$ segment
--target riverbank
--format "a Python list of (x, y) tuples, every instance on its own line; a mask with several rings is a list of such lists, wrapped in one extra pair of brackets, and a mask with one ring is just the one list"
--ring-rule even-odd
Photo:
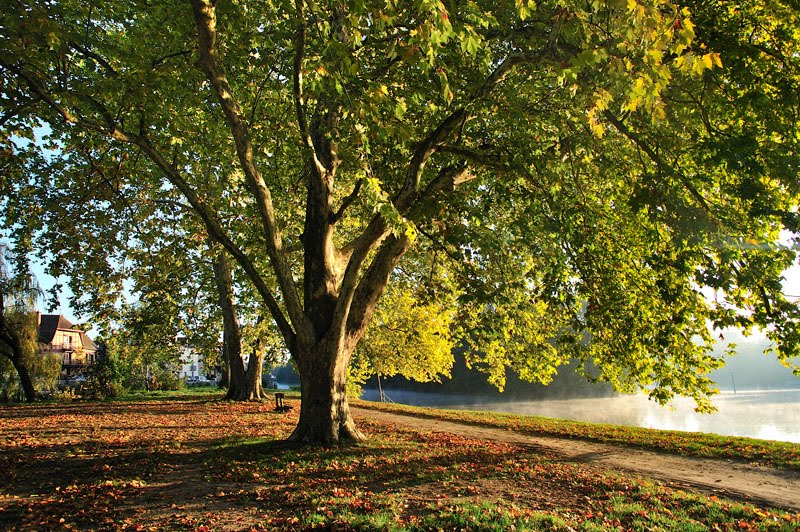
[(214, 398), (158, 398), (122, 402), (26, 405), (0, 408), (0, 465), (6, 473), (0, 481), (0, 530), (304, 530), (308, 529), (347, 530), (592, 530), (652, 528), (690, 530), (796, 530), (800, 524), (798, 512), (776, 509), (760, 500), (745, 502), (600, 465), (588, 457), (572, 458), (538, 445), (429, 430), (416, 417), (409, 426), (381, 419), (374, 411), (357, 410), (358, 423), (371, 437), (364, 443), (332, 449), (288, 447), (283, 442), (298, 421), (299, 401), (290, 399), (295, 408), (287, 414), (274, 413), (272, 403), (230, 403)]
[[(765, 466), (756, 462), (749, 462), (731, 452), (734, 459), (719, 459), (699, 458), (700, 452), (678, 454), (659, 450), (655, 442), (662, 438), (661, 431), (652, 431), (646, 451), (642, 445), (630, 445), (623, 443), (631, 438), (624, 428), (606, 427), (597, 432), (617, 429), (613, 436), (594, 434), (591, 425), (578, 434), (570, 429), (558, 430), (559, 420), (502, 419), (493, 421), (492, 414), (483, 413), (484, 419), (478, 424), (475, 418), (468, 419), (432, 409), (374, 408), (363, 404), (354, 410), (362, 417), (424, 431), (455, 434), (459, 436), (531, 447), (560, 456), (565, 461), (590, 464), (594, 467), (613, 471), (631, 473), (667, 484), (697, 490), (711, 496), (724, 496), (800, 512), (800, 472)], [(549, 423), (550, 431), (530, 429), (543, 421)], [(726, 438), (715, 437), (715, 441), (733, 446)], [(768, 457), (766, 450), (761, 456)]]
[[(545, 417), (595, 423), (687, 432), (700, 432), (731, 436), (800, 443), (800, 388), (775, 388), (754, 390), (724, 391), (710, 398), (717, 411), (713, 413), (697, 413), (694, 399), (676, 396), (666, 407), (651, 400), (644, 394), (591, 397), (552, 397), (542, 399), (508, 396), (455, 395), (439, 393), (424, 393), (406, 390), (383, 390), (390, 400), (399, 404), (460, 410), (474, 410)], [(378, 390), (365, 389), (361, 399), (379, 401)]]
[(800, 444), (750, 438), (723, 436), (717, 434), (649, 429), (636, 427), (584, 422), (543, 417), (468, 410), (454, 410), (362, 401), (352, 403), (366, 409), (410, 415), (415, 417), (457, 422), (514, 431), (528, 435), (575, 439), (593, 442), (623, 445), (691, 457), (722, 459), (800, 472)]

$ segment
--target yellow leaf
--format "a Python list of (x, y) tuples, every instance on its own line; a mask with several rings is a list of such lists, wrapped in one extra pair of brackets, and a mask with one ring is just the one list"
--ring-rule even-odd
[(653, 110), (653, 121), (663, 121), (666, 117), (666, 113), (665, 108), (663, 104), (656, 104)]
[(656, 64), (660, 64), (662, 62), (663, 58), (663, 54), (661, 51), (657, 50), (650, 50), (647, 54), (648, 58), (650, 58), (652, 63)]
[(639, 103), (641, 99), (639, 98), (631, 98), (629, 102), (622, 107), (622, 110), (624, 111), (635, 112), (638, 107)]
[(703, 55), (702, 57), (702, 61), (706, 68), (710, 69), (712, 68), (714, 63), (712, 58), (712, 54), (711, 53)]

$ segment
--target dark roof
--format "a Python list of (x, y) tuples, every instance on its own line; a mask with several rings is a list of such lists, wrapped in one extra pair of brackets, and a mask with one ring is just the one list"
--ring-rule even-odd
[(44, 343), (51, 343), (56, 333), (57, 329), (64, 329), (68, 330), (72, 329), (74, 325), (62, 315), (48, 315), (42, 314), (40, 317), (40, 321), (38, 335), (38, 341)]
[[(41, 314), (38, 332), (38, 342), (47, 344), (51, 343), (57, 330), (75, 330), (74, 325), (66, 318), (62, 315), (51, 315)], [(97, 347), (90, 337), (83, 331), (79, 331), (84, 350), (89, 351), (96, 351)]]
[(89, 351), (93, 352), (97, 351), (97, 346), (89, 336), (85, 332), (81, 331), (81, 338), (84, 352)]

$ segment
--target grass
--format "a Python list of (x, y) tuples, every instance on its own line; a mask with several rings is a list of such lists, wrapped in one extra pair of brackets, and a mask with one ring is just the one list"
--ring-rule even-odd
[(205, 386), (186, 386), (176, 390), (151, 390), (153, 391), (142, 390), (130, 391), (115, 400), (125, 402), (147, 400), (180, 399), (202, 398), (215, 399), (220, 399), (224, 397), (225, 392), (216, 386), (207, 385)]
[[(224, 399), (225, 391), (214, 385), (204, 385), (202, 386), (189, 386), (176, 390), (156, 390), (150, 391), (142, 390), (130, 391), (117, 398), (113, 399), (113, 401), (123, 402), (157, 400), (187, 400), (204, 398), (210, 400), (220, 400)], [(281, 391), (287, 399), (295, 399), (299, 400), (300, 394), (299, 390), (278, 390), (266, 389), (266, 393), (270, 395), (277, 391)]]
[(564, 437), (644, 448), (686, 456), (725, 459), (755, 463), (782, 469), (800, 471), (800, 445), (792, 443), (762, 440), (740, 437), (731, 437), (712, 434), (661, 430), (573, 421), (531, 416), (485, 412), (447, 410), (361, 401), (355, 401), (360, 407), (443, 420), (477, 424), (482, 426), (512, 430), (525, 434)]
[(798, 530), (800, 515), (680, 490), (544, 455), (527, 447), (361, 422), (370, 439), (362, 444), (330, 449), (288, 446), (282, 441), (296, 425), (298, 405), (289, 414), (276, 414), (269, 403), (233, 403), (206, 397), (177, 396), (112, 402), (83, 402), (0, 407), (0, 466), (5, 473), (0, 485), (0, 530), (156, 530), (181, 531), (236, 530), (381, 530), (392, 531), (463, 530)]

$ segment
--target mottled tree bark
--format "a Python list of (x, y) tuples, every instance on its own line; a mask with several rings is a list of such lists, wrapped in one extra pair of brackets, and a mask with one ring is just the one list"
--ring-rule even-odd
[(298, 424), (289, 440), (298, 443), (311, 443), (329, 446), (346, 441), (359, 441), (365, 438), (356, 426), (350, 412), (346, 391), (347, 364), (350, 358), (349, 354), (334, 346), (328, 347), (322, 345), (314, 352), (310, 352), (298, 357), (298, 368), (301, 378), (301, 409)]

